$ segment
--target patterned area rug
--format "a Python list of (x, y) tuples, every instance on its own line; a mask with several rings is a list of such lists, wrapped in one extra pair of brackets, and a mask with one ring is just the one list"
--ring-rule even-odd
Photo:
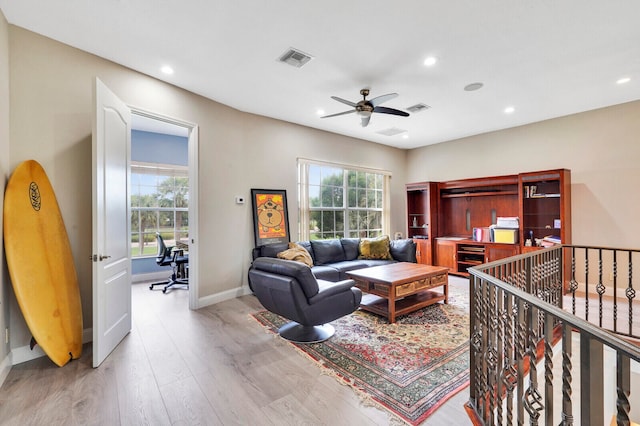
[[(386, 318), (361, 311), (356, 312), (331, 323), (336, 329), (335, 335), (325, 342), (312, 344), (292, 344), (332, 373), (365, 395), (365, 399), (371, 399), (412, 425), (420, 424), (443, 403), (469, 384), (469, 320), (467, 295), (451, 293), (449, 305), (436, 304), (399, 318), (395, 324), (389, 324)], [(271, 332), (277, 333), (277, 329), (288, 321), (266, 310), (251, 315)]]

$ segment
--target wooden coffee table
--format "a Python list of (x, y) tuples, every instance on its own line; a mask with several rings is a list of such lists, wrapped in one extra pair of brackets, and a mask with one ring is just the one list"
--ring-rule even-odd
[[(346, 272), (347, 276), (355, 281), (357, 287), (367, 294), (363, 295), (360, 308), (387, 317), (390, 323), (394, 323), (397, 316), (406, 314), (441, 301), (448, 304), (448, 268), (414, 263), (401, 262), (367, 268)], [(442, 287), (442, 292), (435, 292), (431, 290), (438, 287)]]

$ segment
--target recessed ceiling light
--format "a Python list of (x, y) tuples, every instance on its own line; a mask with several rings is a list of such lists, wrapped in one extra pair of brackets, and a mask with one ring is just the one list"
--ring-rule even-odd
[(437, 58), (433, 56), (429, 56), (424, 60), (424, 64), (425, 66), (430, 67), (436, 64), (438, 60)]
[(162, 67), (161, 70), (164, 74), (171, 75), (174, 73), (174, 69), (169, 66), (166, 65)]
[(509, 106), (504, 109), (504, 113), (507, 114), (512, 114), (515, 110), (515, 108), (513, 106)]
[(618, 79), (616, 83), (619, 84), (623, 84), (628, 83), (631, 79), (629, 77), (626, 77)]
[(402, 135), (403, 140), (404, 139), (408, 139), (409, 137), (408, 133), (406, 133)]
[(325, 111), (321, 109), (318, 109), (316, 112), (317, 115), (321, 116), (325, 114)]
[(465, 91), (474, 91), (478, 90), (483, 87), (483, 83), (479, 82), (477, 82), (466, 85), (464, 88)]

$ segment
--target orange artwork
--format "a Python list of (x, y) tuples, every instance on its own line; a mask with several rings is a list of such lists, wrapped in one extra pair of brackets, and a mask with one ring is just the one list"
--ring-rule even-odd
[(288, 234), (286, 202), (284, 191), (265, 191), (255, 191), (253, 195), (254, 214), (256, 237), (259, 246), (260, 242), (265, 243), (280, 241), (284, 240), (288, 242)]

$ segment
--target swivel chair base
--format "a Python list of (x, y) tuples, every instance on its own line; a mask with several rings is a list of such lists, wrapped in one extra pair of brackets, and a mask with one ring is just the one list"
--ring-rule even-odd
[(282, 326), (278, 331), (281, 337), (291, 342), (305, 344), (322, 342), (333, 336), (335, 332), (335, 328), (329, 324), (314, 326), (305, 326), (295, 322), (291, 322)]
[(161, 292), (166, 293), (168, 289), (172, 288), (175, 285), (179, 285), (183, 286), (182, 289), (188, 289), (189, 285), (189, 284), (188, 280), (183, 280), (179, 279), (177, 280), (173, 280), (166, 285)]
[(164, 294), (169, 289), (175, 285), (181, 285), (183, 289), (188, 289), (189, 285), (188, 277), (184, 279), (180, 278), (177, 278), (175, 272), (169, 280), (150, 284), (149, 289), (153, 290), (155, 286), (163, 285), (165, 286), (162, 291)]

